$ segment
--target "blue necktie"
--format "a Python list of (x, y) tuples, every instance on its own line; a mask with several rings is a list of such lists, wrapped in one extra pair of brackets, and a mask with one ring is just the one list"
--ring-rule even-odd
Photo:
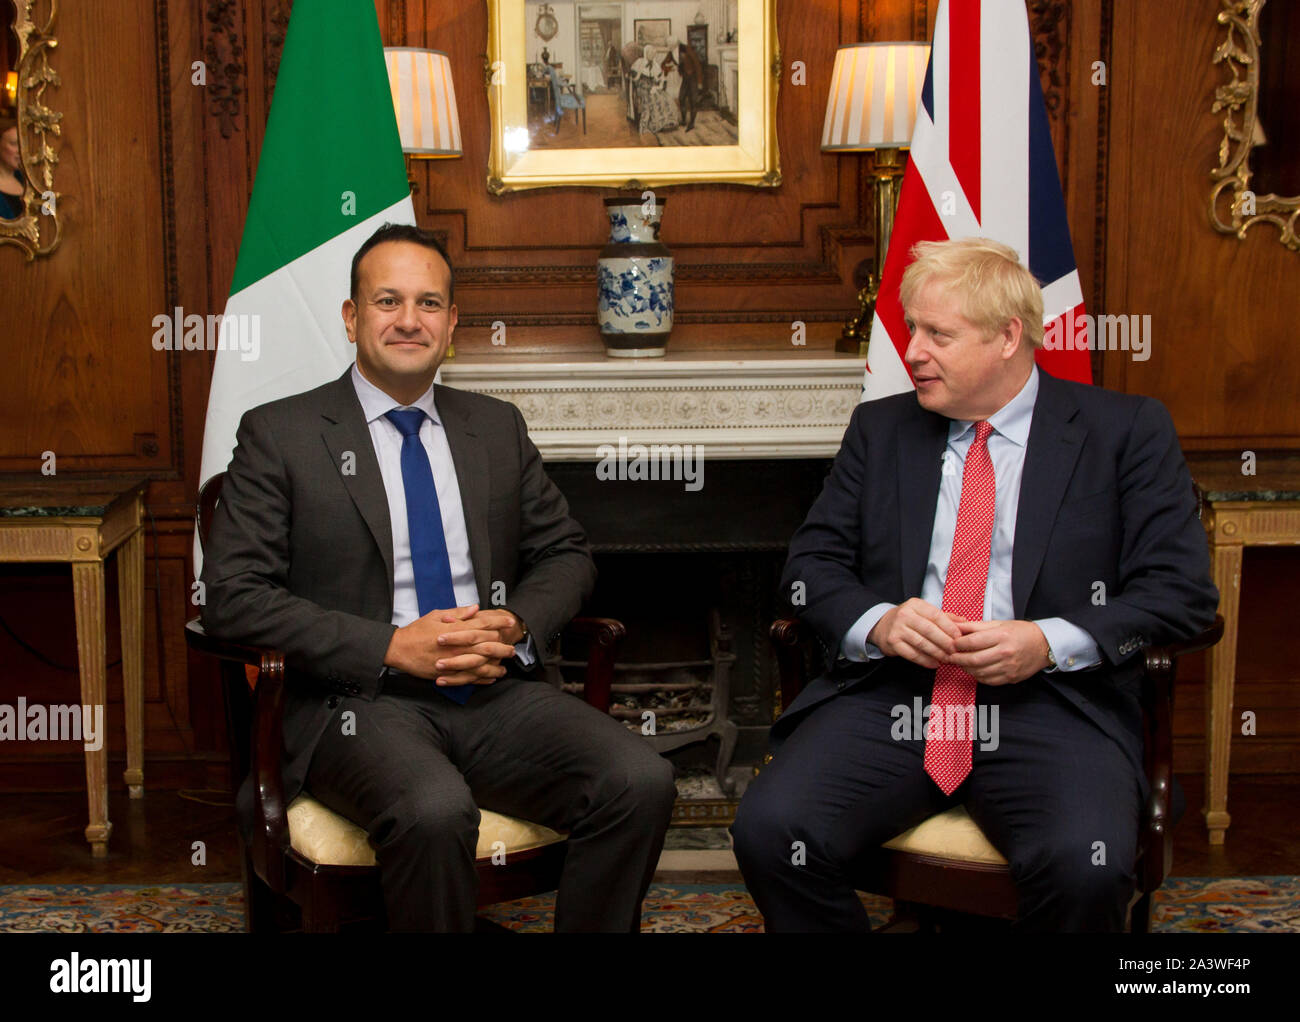
[[(405, 495), (411, 554), (419, 612), (422, 616), (436, 609), (449, 609), (457, 606), (439, 502), (428, 457), (418, 435), (426, 413), (419, 409), (404, 410), (396, 409), (386, 413), (386, 417), (398, 428), (403, 437), (400, 459)], [(473, 685), (434, 688), (457, 703), (464, 704), (473, 693)]]

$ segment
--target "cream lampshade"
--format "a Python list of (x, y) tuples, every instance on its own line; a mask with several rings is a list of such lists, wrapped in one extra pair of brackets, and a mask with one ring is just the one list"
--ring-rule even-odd
[(384, 50), (394, 107), (404, 153), (417, 158), (442, 158), (463, 156), (456, 100), (449, 59), (444, 52), (417, 48), (393, 47)]
[(821, 148), (825, 151), (859, 151), (882, 148), (909, 148), (919, 99), (929, 57), (930, 45), (919, 42), (898, 43), (860, 43), (842, 47), (837, 51), (823, 129)]

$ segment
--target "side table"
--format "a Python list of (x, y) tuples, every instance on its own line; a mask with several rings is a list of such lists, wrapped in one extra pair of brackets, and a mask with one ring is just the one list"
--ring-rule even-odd
[[(0, 561), (8, 563), (71, 563), (73, 581), (81, 699), (82, 706), (106, 706), (106, 628), (104, 567), (107, 556), (117, 550), (127, 756), (124, 778), (131, 799), (143, 797), (143, 622), (144, 580), (143, 499), (148, 479), (113, 480), (69, 477), (0, 483)], [(94, 858), (105, 857), (112, 826), (107, 815), (107, 736), (95, 750), (84, 750), (90, 819), (84, 832)]]
[(1202, 518), (1210, 548), (1212, 577), (1220, 592), (1220, 613), (1225, 621), (1222, 641), (1206, 652), (1208, 689), (1206, 727), (1205, 820), (1211, 845), (1223, 845), (1230, 819), (1226, 808), (1231, 738), (1237, 726), (1233, 713), (1241, 576), (1244, 547), (1255, 545), (1300, 545), (1300, 488), (1293, 479), (1260, 478), (1208, 471), (1194, 473), (1206, 505)]

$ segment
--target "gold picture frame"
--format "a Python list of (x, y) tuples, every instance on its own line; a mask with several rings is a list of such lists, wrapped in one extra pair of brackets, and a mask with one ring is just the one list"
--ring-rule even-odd
[(52, 32), (57, 13), (57, 0), (11, 0), (14, 11), (13, 29), (20, 45), (16, 68), (17, 88), (17, 119), (21, 164), (25, 182), (22, 214), (14, 220), (0, 219), (0, 244), (15, 244), (26, 250), (28, 262), (38, 255), (49, 255), (60, 243), (62, 230), (58, 212), (58, 194), (54, 189), (54, 168), (58, 162), (58, 153), (51, 147), (49, 139), (60, 135), (62, 114), (48, 107), (47, 87), (60, 85), (59, 75), (51, 66), (49, 58), (58, 43)]
[[(530, 146), (529, 65), (538, 44), (530, 40), (524, 0), (488, 0), (489, 32), (485, 73), (491, 119), (491, 145), (486, 187), (494, 195), (532, 188), (578, 186), (639, 189), (686, 183), (725, 183), (767, 187), (780, 186), (781, 177), (776, 125), (776, 105), (782, 68), (775, 19), (775, 0), (736, 0), (735, 52), (736, 62), (735, 145), (716, 144), (565, 148)], [(680, 42), (686, 44), (688, 23), (673, 27)]]
[(1224, 112), (1224, 134), (1218, 149), (1219, 166), (1210, 173), (1214, 182), (1209, 204), (1210, 222), (1216, 231), (1244, 239), (1249, 228), (1261, 223), (1272, 223), (1280, 232), (1279, 241), (1290, 250), (1300, 252), (1300, 195), (1282, 196), (1274, 194), (1256, 195), (1250, 185), (1252, 174), (1250, 153), (1263, 140), (1258, 119), (1261, 41), (1258, 16), (1266, 0), (1222, 0), (1216, 21), (1226, 29), (1224, 38), (1215, 51), (1212, 63), (1226, 65), (1232, 79), (1216, 88), (1212, 112)]

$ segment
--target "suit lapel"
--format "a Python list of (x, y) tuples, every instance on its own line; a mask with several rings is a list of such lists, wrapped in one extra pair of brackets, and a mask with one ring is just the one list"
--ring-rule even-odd
[(1063, 495), (1074, 470), (1087, 432), (1085, 428), (1072, 421), (1078, 409), (1065, 388), (1040, 369), (1038, 393), (1033, 413), (1022, 473), (1013, 550), (1012, 589), (1014, 615), (1018, 620), (1024, 617), (1026, 604), (1040, 571), (1048, 542), (1061, 505)]
[(946, 418), (919, 408), (920, 428), (914, 429), (903, 426), (898, 435), (898, 482), (901, 548), (900, 561), (904, 598), (920, 596), (927, 563), (940, 484), (943, 452), (946, 446), (949, 422)]
[[(350, 367), (329, 391), (326, 408), (321, 412), (325, 421), (322, 430), (322, 437), (332, 456), (335, 466), (340, 469), (345, 487), (367, 526), (382, 555), (386, 567), (389, 593), (393, 592), (394, 580), (393, 546), (391, 524), (385, 488), (368, 426), (351, 380)], [(353, 472), (342, 471), (347, 461), (352, 462)]]
[(470, 550), (481, 606), (491, 606), (491, 551), (490, 538), (486, 533), (490, 462), (478, 439), (474, 424), (458, 400), (456, 392), (438, 384), (435, 388), (435, 405), (450, 447), (462, 503)]

